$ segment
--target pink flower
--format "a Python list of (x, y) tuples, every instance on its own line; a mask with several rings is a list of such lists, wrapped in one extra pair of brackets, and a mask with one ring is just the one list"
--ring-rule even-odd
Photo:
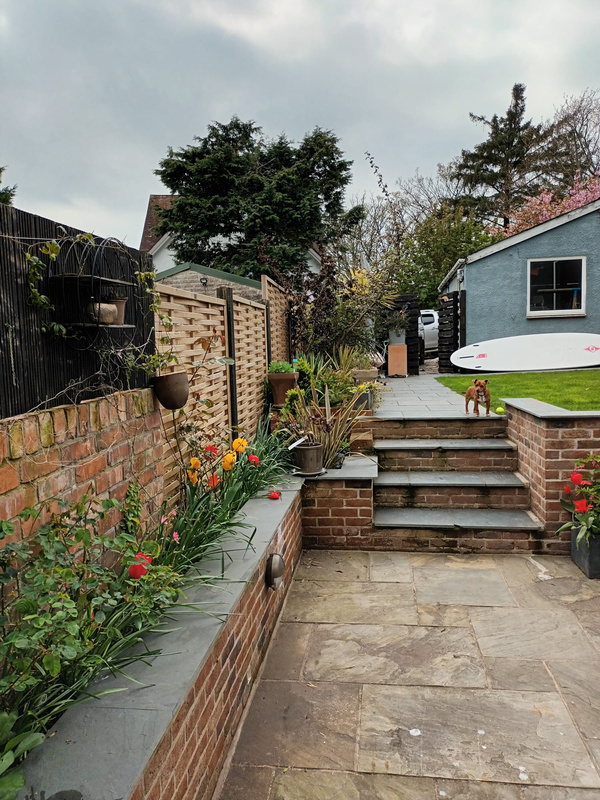
[(173, 538), (176, 543), (178, 543), (180, 538), (178, 532), (174, 531), (176, 532), (173, 532)]
[(177, 512), (175, 511), (177, 510), (172, 510), (170, 513), (171, 516), (175, 516)]
[(165, 524), (168, 520), (167, 516), (163, 515), (161, 518), (161, 524)]

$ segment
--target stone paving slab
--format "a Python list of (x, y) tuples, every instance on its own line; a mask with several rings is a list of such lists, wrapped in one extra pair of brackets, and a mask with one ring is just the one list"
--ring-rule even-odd
[(359, 686), (350, 684), (312, 683), (261, 681), (258, 686), (239, 738), (233, 760), (234, 764), (261, 766), (266, 765), (287, 767), (352, 769), (354, 765), (355, 745), (358, 728), (359, 702)]
[(512, 472), (484, 472), (442, 471), (438, 472), (432, 471), (414, 471), (404, 472), (398, 471), (381, 472), (373, 482), (375, 486), (410, 486), (419, 487), (423, 486), (478, 487), (488, 487), (492, 488), (503, 487), (520, 488), (526, 485), (521, 477)]
[(595, 609), (600, 601), (600, 582), (590, 581), (565, 557), (314, 551), (304, 555), (249, 704), (230, 772), (219, 800), (507, 800), (600, 800), (600, 616)]
[(414, 578), (418, 604), (436, 604), (484, 606), (516, 606), (515, 600), (501, 575), (494, 571), (486, 569), (464, 569), (459, 572), (448, 568), (442, 569), (434, 567), (420, 567), (414, 569)]
[(556, 694), (536, 692), (517, 692), (425, 687), (365, 686), (363, 690), (363, 709), (359, 747), (358, 770), (366, 772), (390, 772), (403, 775), (529, 783), (600, 789), (600, 777), (563, 703)]
[(402, 582), (400, 583), (412, 582), (413, 578), (411, 559), (410, 555), (406, 553), (396, 552), (374, 552), (370, 554), (370, 580), (373, 582)]
[(304, 552), (294, 576), (296, 580), (361, 581), (368, 581), (370, 560), (368, 552), (318, 551)]
[(360, 583), (347, 584), (340, 582), (296, 581), (283, 609), (282, 617), (284, 621), (332, 623), (364, 623), (378, 624), (383, 619), (392, 624), (417, 624), (417, 615), (412, 584)]
[(487, 679), (483, 661), (471, 631), (461, 627), (447, 628), (416, 626), (344, 625), (335, 626), (318, 625), (312, 636), (304, 670), (305, 679), (317, 681), (333, 681), (375, 684), (452, 686), (459, 687), (487, 687)]
[[(521, 608), (480, 608), (470, 609), (470, 615), (477, 640), (484, 656), (547, 660), (553, 659), (574, 661), (599, 662), (599, 654), (593, 646), (578, 623), (574, 614), (561, 608), (546, 610), (539, 609), (533, 610)], [(600, 670), (600, 662), (594, 667)]]

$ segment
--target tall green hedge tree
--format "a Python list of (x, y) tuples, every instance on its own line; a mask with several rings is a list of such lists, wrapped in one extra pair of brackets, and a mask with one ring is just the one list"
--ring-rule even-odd
[(174, 196), (172, 207), (160, 212), (159, 234), (172, 234), (172, 247), (178, 262), (193, 262), (251, 277), (266, 273), (276, 277), (289, 275), (305, 261), (307, 249), (314, 243), (326, 243), (339, 232), (340, 222), (350, 224), (360, 215), (360, 209), (344, 212), (344, 191), (351, 178), (351, 162), (344, 159), (337, 138), (332, 132), (316, 128), (297, 144), (282, 135), (272, 140), (267, 139), (253, 122), (244, 122), (234, 116), (228, 124), (212, 123), (205, 138), (196, 137), (194, 144), (176, 151), (171, 148), (156, 173)]

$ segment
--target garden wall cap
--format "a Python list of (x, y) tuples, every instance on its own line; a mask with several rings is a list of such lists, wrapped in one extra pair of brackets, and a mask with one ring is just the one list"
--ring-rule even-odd
[(378, 475), (378, 461), (377, 456), (369, 455), (352, 455), (345, 458), (341, 468), (337, 469), (330, 468), (323, 474), (319, 476), (304, 479), (310, 481), (364, 480), (370, 480), (375, 479)]
[[(181, 602), (193, 604), (206, 613), (198, 613), (188, 608), (172, 608), (165, 620), (165, 633), (154, 633), (144, 636), (145, 647), (136, 646), (133, 651), (162, 650), (163, 655), (149, 659), (151, 666), (138, 660), (125, 668), (126, 675), (102, 675), (87, 690), (93, 693), (110, 692), (69, 709), (50, 729), (52, 736), (30, 754), (23, 765), (26, 787), (18, 794), (18, 800), (26, 800), (32, 787), (36, 798), (44, 791), (46, 797), (68, 790), (81, 793), (83, 800), (115, 800), (129, 796), (145, 766), (194, 681), (228, 615), (232, 611), (257, 567), (267, 552), (274, 535), (297, 497), (301, 482), (296, 479), (286, 484), (279, 500), (273, 501), (265, 497), (252, 499), (243, 507), (244, 521), (251, 527), (239, 529), (247, 538), (254, 528), (251, 545), (233, 538), (233, 546), (226, 540), (221, 541), (226, 550), (224, 581), (215, 581), (215, 587), (202, 586), (189, 589)], [(221, 577), (222, 562), (220, 548), (216, 547), (211, 560), (202, 562), (202, 573)]]
[(579, 410), (575, 411), (569, 410), (541, 401), (531, 398), (500, 398), (506, 405), (525, 412), (542, 419), (550, 419), (554, 418), (561, 419), (600, 418), (600, 410)]

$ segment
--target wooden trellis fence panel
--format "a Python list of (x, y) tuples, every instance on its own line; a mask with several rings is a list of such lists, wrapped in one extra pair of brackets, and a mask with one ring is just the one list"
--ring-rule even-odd
[(289, 326), (289, 298), (283, 288), (264, 274), (261, 278), (263, 299), (269, 303), (270, 329), (270, 360), (285, 361), (291, 361)]
[[(185, 409), (188, 421), (197, 423), (208, 434), (213, 430), (225, 431), (230, 425), (229, 383), (227, 366), (218, 364), (208, 365), (196, 370), (194, 364), (204, 359), (204, 351), (200, 339), (212, 337), (216, 333), (220, 338), (212, 347), (207, 359), (227, 355), (226, 336), (225, 301), (211, 296), (201, 295), (161, 284), (155, 285), (161, 297), (160, 312), (170, 317), (173, 324), (172, 331), (167, 331), (157, 315), (156, 322), (157, 349), (165, 351), (170, 346), (160, 343), (161, 336), (166, 335), (171, 339), (173, 350), (178, 359), (178, 363), (170, 365), (163, 372), (177, 372), (185, 368), (191, 378), (195, 374), (190, 387), (190, 397)], [(165, 432), (164, 456), (165, 460), (164, 492), (167, 499), (176, 493), (179, 479), (174, 436), (174, 413), (163, 409), (163, 421)], [(207, 400), (212, 404), (210, 408), (200, 402)], [(184, 451), (184, 457), (195, 455)]]
[(267, 353), (267, 323), (265, 306), (239, 297), (233, 297), (233, 319), (235, 354), (235, 370), (237, 394), (238, 427), (249, 434), (253, 434), (263, 410), (264, 396), (264, 381), (268, 366)]

